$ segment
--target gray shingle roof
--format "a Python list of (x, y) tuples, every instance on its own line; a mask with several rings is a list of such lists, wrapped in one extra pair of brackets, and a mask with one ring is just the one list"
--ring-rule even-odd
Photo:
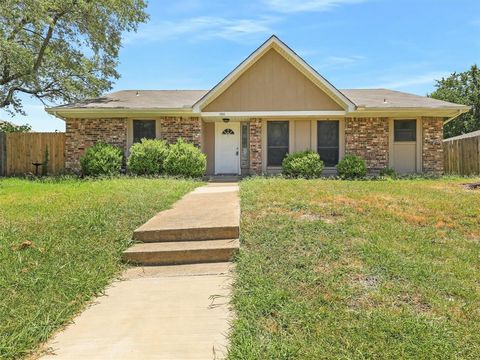
[(77, 103), (64, 105), (56, 107), (56, 109), (146, 109), (166, 109), (189, 108), (208, 91), (205, 90), (123, 90), (107, 94), (98, 98), (92, 99)]
[(364, 106), (368, 108), (430, 108), (434, 109), (449, 108), (458, 108), (460, 104), (456, 104), (427, 97), (403, 92), (385, 89), (343, 89), (339, 90), (358, 106)]
[[(55, 108), (59, 110), (64, 109), (183, 109), (190, 108), (203, 96), (209, 91), (207, 90), (124, 90), (111, 93), (98, 98), (77, 103), (59, 106)], [(421, 108), (440, 109), (457, 108), (462, 105), (455, 104), (426, 97), (402, 92), (385, 89), (342, 89), (341, 92), (351, 100), (354, 104), (368, 108), (383, 108), (387, 109), (398, 108)]]

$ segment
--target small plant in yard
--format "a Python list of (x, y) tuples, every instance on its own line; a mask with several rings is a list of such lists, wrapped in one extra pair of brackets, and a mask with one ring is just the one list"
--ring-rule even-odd
[(388, 167), (386, 167), (380, 171), (380, 176), (382, 177), (395, 179), (397, 176), (395, 169)]
[(49, 157), (49, 150), (47, 145), (45, 148), (44, 156), (44, 160), (42, 164), (42, 175), (44, 176), (48, 175), (48, 171)]
[(157, 175), (162, 173), (164, 169), (163, 167), (165, 159), (169, 151), (168, 146), (165, 141), (154, 139), (142, 139), (140, 143), (134, 143), (130, 149), (130, 153), (127, 164), (129, 172), (136, 175)]
[(119, 174), (122, 165), (123, 155), (121, 149), (105, 143), (97, 143), (97, 144), (87, 149), (83, 157), (81, 157), (80, 162), (83, 174), (87, 176), (110, 176)]
[(365, 177), (367, 173), (367, 170), (365, 162), (362, 158), (354, 155), (348, 154), (338, 163), (337, 168), (338, 174), (341, 179), (357, 179)]
[(310, 150), (306, 150), (308, 151), (297, 152), (289, 154), (285, 157), (282, 163), (282, 171), (285, 176), (295, 178), (316, 178), (320, 176), (322, 171), (324, 167), (324, 163), (320, 158), (319, 154)]
[(164, 168), (167, 175), (178, 176), (194, 178), (203, 176), (206, 170), (206, 156), (198, 148), (191, 144), (185, 142), (183, 139), (179, 138), (175, 144), (171, 145), (167, 156), (164, 162)]

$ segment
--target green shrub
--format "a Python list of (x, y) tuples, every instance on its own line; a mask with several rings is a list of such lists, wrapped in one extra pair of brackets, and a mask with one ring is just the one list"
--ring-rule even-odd
[(165, 172), (169, 175), (187, 177), (199, 177), (203, 176), (206, 170), (206, 157), (198, 148), (191, 144), (185, 142), (183, 139), (179, 138), (175, 144), (171, 145), (166, 158), (165, 157), (164, 166)]
[(92, 176), (100, 176), (105, 175), (110, 176), (119, 174), (122, 164), (123, 156), (122, 151), (118, 148), (108, 144), (100, 142), (86, 150), (85, 154), (81, 157), (80, 162), (83, 175)]
[(282, 171), (284, 175), (288, 177), (301, 178), (314, 178), (319, 177), (324, 167), (324, 163), (320, 158), (319, 154), (310, 150), (301, 152), (297, 152), (289, 154), (285, 157), (282, 163)]
[(381, 177), (385, 177), (395, 179), (397, 176), (395, 169), (388, 167), (386, 167), (380, 171), (380, 175)]
[(366, 176), (367, 172), (365, 161), (361, 158), (357, 156), (353, 155), (347, 155), (338, 163), (337, 168), (338, 173), (339, 177), (343, 179), (351, 179), (362, 178)]
[(164, 169), (163, 168), (164, 161), (168, 153), (168, 147), (164, 140), (142, 139), (140, 143), (136, 143), (131, 146), (127, 164), (129, 172), (136, 175), (157, 175), (162, 173)]

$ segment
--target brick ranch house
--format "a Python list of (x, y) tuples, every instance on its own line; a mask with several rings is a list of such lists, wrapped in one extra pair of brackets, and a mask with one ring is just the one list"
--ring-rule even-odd
[(79, 170), (79, 159), (87, 148), (97, 142), (102, 141), (121, 147), (127, 156), (131, 144), (143, 138), (161, 138), (172, 144), (179, 136), (198, 146), (207, 156), (207, 174), (237, 174), (274, 173), (279, 171), (283, 157), (288, 153), (310, 149), (318, 151), (326, 166), (326, 171), (335, 171), (335, 166), (345, 154), (355, 154), (365, 159), (370, 172), (377, 172), (386, 167), (391, 167), (402, 173), (424, 172), (443, 173), (442, 139), (444, 123), (469, 110), (470, 107), (405, 93), (383, 89), (351, 89), (339, 90), (318, 73), (276, 36), (272, 36), (214, 87), (210, 90), (131, 90), (115, 92), (96, 99), (45, 109), (50, 113), (66, 121), (66, 169), (73, 171)]

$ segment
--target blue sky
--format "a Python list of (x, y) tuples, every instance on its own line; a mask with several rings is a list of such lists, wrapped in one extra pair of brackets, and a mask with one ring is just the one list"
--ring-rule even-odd
[[(375, 88), (382, 87), (424, 95), (434, 89), (434, 81), (455, 71), (464, 71), (475, 63), (480, 63), (480, 0), (282, 0), (236, 1), (185, 0), (167, 1), (151, 0), (148, 9), (151, 21), (141, 26), (137, 34), (126, 34), (120, 57), (119, 71), (121, 76), (112, 90), (131, 89), (208, 89), (212, 87), (271, 35), (277, 35), (338, 88)], [(45, 113), (42, 104), (35, 100), (24, 98), (27, 117), (16, 116), (12, 119), (5, 113), (0, 111), (0, 118), (9, 119), (18, 124), (30, 123), (36, 131), (64, 130), (64, 122)]]

